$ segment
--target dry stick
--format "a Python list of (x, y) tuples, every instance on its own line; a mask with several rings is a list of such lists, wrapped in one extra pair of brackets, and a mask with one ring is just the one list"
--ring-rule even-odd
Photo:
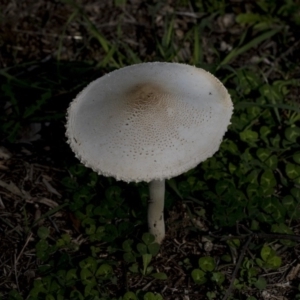
[(17, 264), (26, 247), (33, 234), (32, 235), (32, 231), (29, 236), (28, 236), (24, 245), (16, 259), (15, 262)]
[(285, 234), (253, 234), (253, 237), (263, 239), (286, 239), (300, 242), (300, 237), (299, 235)]
[(243, 239), (249, 237), (261, 239), (280, 239), (291, 240), (295, 241), (300, 242), (300, 237), (299, 235), (285, 234), (273, 234), (255, 233), (247, 234), (243, 235), (231, 236), (224, 236), (226, 237), (217, 236), (212, 233), (209, 234), (212, 236), (212, 237), (220, 239), (222, 241), (230, 240), (235, 239)]
[(293, 52), (300, 42), (300, 41), (298, 41), (294, 43), (295, 44), (291, 46), (288, 50), (283, 53), (276, 59), (275, 60), (272, 65), (270, 69), (266, 72), (265, 77), (266, 78), (268, 78), (272, 72), (273, 72), (279, 61), (286, 57), (288, 55)]
[(18, 279), (17, 265), (16, 252), (15, 250), (14, 257), (14, 262), (15, 260), (14, 267), (16, 283), (18, 291), (19, 293), (20, 291), (20, 289)]
[(250, 236), (247, 241), (243, 247), (240, 255), (233, 273), (232, 272), (232, 277), (230, 285), (225, 294), (225, 295), (222, 300), (226, 300), (230, 295), (233, 288), (234, 282), (241, 264), (245, 255), (246, 249), (247, 251), (248, 246), (252, 239), (252, 236)]
[(16, 283), (18, 291), (20, 292), (19, 284), (18, 279), (17, 265), (19, 260), (25, 249), (29, 241), (33, 234), (32, 235), (32, 231), (29, 236), (28, 236), (24, 245), (18, 256), (16, 256), (16, 251), (14, 254), (14, 267)]
[(210, 232), (210, 236), (220, 239), (222, 241), (234, 239), (242, 239), (248, 237), (248, 239), (242, 250), (239, 258), (234, 271), (232, 275), (232, 279), (229, 287), (225, 294), (224, 298), (221, 300), (226, 300), (230, 295), (233, 288), (234, 281), (236, 277), (246, 251), (250, 242), (253, 238), (266, 239), (285, 239), (292, 240), (300, 242), (300, 236), (298, 235), (284, 234), (263, 234), (265, 233), (260, 234), (252, 233), (244, 235), (236, 236), (227, 236), (225, 237), (217, 236)]

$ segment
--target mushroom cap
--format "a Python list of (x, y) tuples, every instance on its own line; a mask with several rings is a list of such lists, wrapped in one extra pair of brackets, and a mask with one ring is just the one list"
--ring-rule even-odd
[(167, 179), (186, 172), (213, 155), (218, 149), (229, 124), (233, 109), (231, 98), (223, 84), (207, 71), (188, 65), (176, 63), (153, 62), (133, 65), (116, 70), (92, 82), (81, 92), (77, 96), (68, 108), (66, 131), (69, 143), (76, 156), (84, 165), (89, 167), (99, 174), (114, 177), (118, 180), (138, 182)]

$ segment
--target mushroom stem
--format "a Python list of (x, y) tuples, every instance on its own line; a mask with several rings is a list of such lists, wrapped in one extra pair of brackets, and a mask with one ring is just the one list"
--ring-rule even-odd
[(149, 232), (155, 236), (155, 241), (160, 244), (165, 236), (164, 212), (164, 207), (165, 185), (165, 180), (154, 180), (149, 183), (149, 190), (150, 198), (148, 204), (148, 222)]

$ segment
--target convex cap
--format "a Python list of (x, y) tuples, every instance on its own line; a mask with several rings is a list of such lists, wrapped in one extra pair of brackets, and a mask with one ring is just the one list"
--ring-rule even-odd
[(67, 132), (68, 142), (78, 158), (87, 166), (100, 174), (129, 182), (160, 180), (170, 178), (186, 172), (213, 155), (218, 149), (229, 124), (233, 108), (231, 99), (226, 89), (221, 82), (205, 70), (184, 64), (172, 63), (152, 62), (133, 65), (116, 70), (92, 82), (77, 96), (68, 109), (67, 124)]

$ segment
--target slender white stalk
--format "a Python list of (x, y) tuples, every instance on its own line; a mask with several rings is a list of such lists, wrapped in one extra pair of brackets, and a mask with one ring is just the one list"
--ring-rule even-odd
[(149, 183), (149, 190), (150, 198), (148, 204), (148, 222), (149, 232), (155, 236), (155, 241), (160, 244), (165, 236), (164, 210), (165, 185), (165, 180), (154, 180)]

